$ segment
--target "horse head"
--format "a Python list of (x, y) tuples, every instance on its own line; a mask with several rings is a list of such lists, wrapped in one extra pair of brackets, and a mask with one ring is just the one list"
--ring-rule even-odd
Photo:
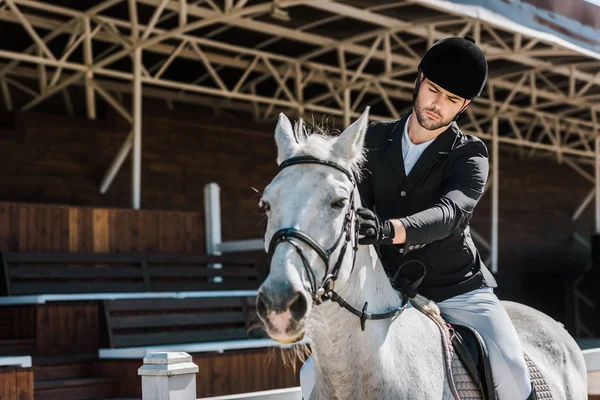
[(299, 122), (294, 129), (286, 116), (281, 113), (275, 132), (278, 154), (279, 172), (266, 188), (259, 203), (266, 213), (267, 225), (264, 239), (270, 267), (269, 275), (259, 289), (257, 300), (257, 311), (270, 337), (282, 343), (296, 342), (304, 337), (312, 309), (322, 301), (327, 292), (335, 284), (337, 288), (342, 287), (350, 275), (356, 243), (354, 220), (354, 211), (360, 204), (355, 178), (359, 173), (364, 158), (363, 147), (368, 120), (368, 108), (358, 119), (338, 136), (331, 136), (324, 133), (308, 133)]

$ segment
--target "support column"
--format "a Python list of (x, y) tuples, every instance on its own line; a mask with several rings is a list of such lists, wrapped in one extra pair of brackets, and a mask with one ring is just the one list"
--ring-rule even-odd
[(341, 130), (343, 131), (345, 129), (350, 125), (351, 114), (350, 93), (350, 89), (345, 89), (343, 93), (344, 95), (343, 102), (344, 100), (344, 125)]
[(92, 70), (93, 62), (92, 39), (90, 22), (90, 18), (86, 17), (84, 20), (84, 33), (85, 37), (84, 42), (84, 59), (87, 69), (85, 77), (85, 88), (87, 111), (87, 117), (90, 119), (96, 119), (96, 113), (95, 96), (93, 84), (93, 74)]
[(592, 111), (592, 119), (594, 124), (595, 146), (595, 231), (600, 234), (600, 141), (597, 117), (596, 114), (596, 110), (595, 107)]
[(498, 130), (498, 117), (494, 117), (492, 124), (493, 133), (492, 150), (492, 168), (493, 172), (492, 177), (492, 208), (491, 247), (491, 258), (492, 262), (491, 269), (492, 273), (498, 273), (498, 201), (499, 183), (498, 185), (499, 177), (499, 154), (498, 147), (499, 149)]
[(142, 133), (141, 129), (142, 123), (142, 82), (141, 78), (142, 64), (142, 49), (138, 47), (134, 51), (134, 68), (133, 91), (132, 95), (133, 99), (133, 138), (132, 161), (132, 208), (136, 209), (140, 209), (141, 203), (141, 181)]

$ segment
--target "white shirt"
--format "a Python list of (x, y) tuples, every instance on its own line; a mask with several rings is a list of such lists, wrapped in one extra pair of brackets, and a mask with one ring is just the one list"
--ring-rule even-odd
[(425, 142), (419, 144), (415, 144), (410, 140), (408, 132), (408, 127), (411, 116), (408, 117), (405, 125), (402, 143), (402, 148), (404, 164), (405, 173), (407, 177), (421, 155), (425, 150), (435, 139), (435, 138)]

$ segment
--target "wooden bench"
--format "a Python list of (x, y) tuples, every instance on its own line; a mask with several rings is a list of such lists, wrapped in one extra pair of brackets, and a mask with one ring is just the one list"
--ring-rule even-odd
[(239, 340), (262, 337), (261, 333), (250, 330), (254, 311), (254, 297), (215, 297), (211, 298), (177, 299), (147, 299), (103, 301), (106, 321), (110, 348), (117, 348), (205, 342)]
[(274, 347), (289, 348), (295, 344), (281, 344), (266, 337), (265, 332), (257, 326), (258, 319), (255, 312), (255, 296), (233, 296), (220, 292), (211, 297), (180, 299), (148, 299), (103, 301), (104, 312), (108, 335), (107, 347), (99, 349), (99, 358), (104, 359), (140, 359), (153, 352), (183, 351), (190, 353), (217, 352), (221, 353), (225, 351)]
[[(65, 294), (81, 293), (82, 294), (119, 292), (123, 293), (142, 292), (229, 290), (257, 289), (261, 280), (259, 262), (256, 258), (235, 254), (218, 256), (198, 255), (130, 253), (61, 253), (1, 252), (0, 295)], [(221, 269), (211, 268), (215, 265), (220, 265)]]

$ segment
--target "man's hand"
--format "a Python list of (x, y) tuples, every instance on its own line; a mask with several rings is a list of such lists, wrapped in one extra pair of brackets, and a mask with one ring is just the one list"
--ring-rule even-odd
[(382, 220), (372, 211), (366, 208), (357, 208), (357, 214), (359, 226), (359, 234), (364, 236), (359, 239), (359, 244), (392, 244), (395, 234), (394, 226), (390, 220)]

